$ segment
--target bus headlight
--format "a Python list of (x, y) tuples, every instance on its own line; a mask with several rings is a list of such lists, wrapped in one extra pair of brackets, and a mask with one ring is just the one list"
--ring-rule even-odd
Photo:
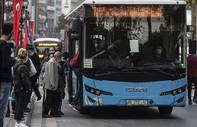
[(96, 90), (96, 95), (100, 95), (100, 91), (98, 90)]
[(95, 90), (91, 88), (90, 91), (92, 93), (94, 93)]
[(96, 95), (99, 96), (102, 94), (104, 95), (108, 95), (112, 96), (114, 95), (110, 92), (104, 91), (90, 87), (86, 85), (85, 86), (86, 91)]
[(38, 58), (43, 58), (45, 56), (42, 54), (37, 55), (40, 57)]
[(159, 95), (161, 96), (170, 95), (176, 96), (175, 95), (182, 93), (186, 90), (186, 85), (177, 89), (165, 92), (163, 92)]

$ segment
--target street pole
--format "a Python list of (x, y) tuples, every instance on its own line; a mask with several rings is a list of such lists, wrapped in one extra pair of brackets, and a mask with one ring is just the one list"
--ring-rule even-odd
[(3, 15), (4, 9), (4, 0), (0, 0), (0, 37), (2, 33), (2, 27), (4, 19), (4, 13)]
[(39, 0), (35, 0), (35, 16), (36, 14), (35, 21), (35, 33), (37, 36), (38, 32), (38, 13), (39, 3), (38, 5)]
[(19, 45), (22, 45), (23, 35), (23, 12), (21, 11), (20, 23), (19, 28), (20, 26), (19, 30), (20, 34), (20, 38)]

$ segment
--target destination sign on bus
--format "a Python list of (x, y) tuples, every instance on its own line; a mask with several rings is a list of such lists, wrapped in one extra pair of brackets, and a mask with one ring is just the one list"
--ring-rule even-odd
[(57, 43), (39, 43), (38, 46), (57, 46)]
[(147, 7), (95, 7), (94, 10), (94, 16), (97, 17), (111, 17), (109, 16), (116, 17), (153, 17), (157, 18), (162, 17), (163, 13), (162, 8), (158, 7), (157, 8)]

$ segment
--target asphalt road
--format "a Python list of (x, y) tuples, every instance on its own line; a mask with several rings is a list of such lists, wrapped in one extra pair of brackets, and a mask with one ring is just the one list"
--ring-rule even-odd
[(197, 125), (197, 105), (193, 103), (193, 105), (188, 105), (185, 107), (175, 107), (171, 115), (160, 115), (157, 108), (107, 108), (95, 109), (88, 115), (83, 115), (78, 112), (74, 111), (73, 109), (68, 106), (68, 101), (64, 100), (62, 108), (63, 113), (65, 114), (61, 117), (57, 118), (48, 118), (46, 119), (41, 117), (42, 107), (42, 102), (40, 101), (35, 103), (34, 107), (34, 111), (32, 115), (31, 123), (31, 127), (196, 127)]

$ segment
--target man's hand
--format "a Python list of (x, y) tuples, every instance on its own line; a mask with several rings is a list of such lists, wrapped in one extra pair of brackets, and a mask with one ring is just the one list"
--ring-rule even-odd
[(55, 89), (56, 87), (55, 86), (51, 86), (51, 89)]
[(39, 85), (42, 86), (43, 86), (43, 82), (40, 82)]

